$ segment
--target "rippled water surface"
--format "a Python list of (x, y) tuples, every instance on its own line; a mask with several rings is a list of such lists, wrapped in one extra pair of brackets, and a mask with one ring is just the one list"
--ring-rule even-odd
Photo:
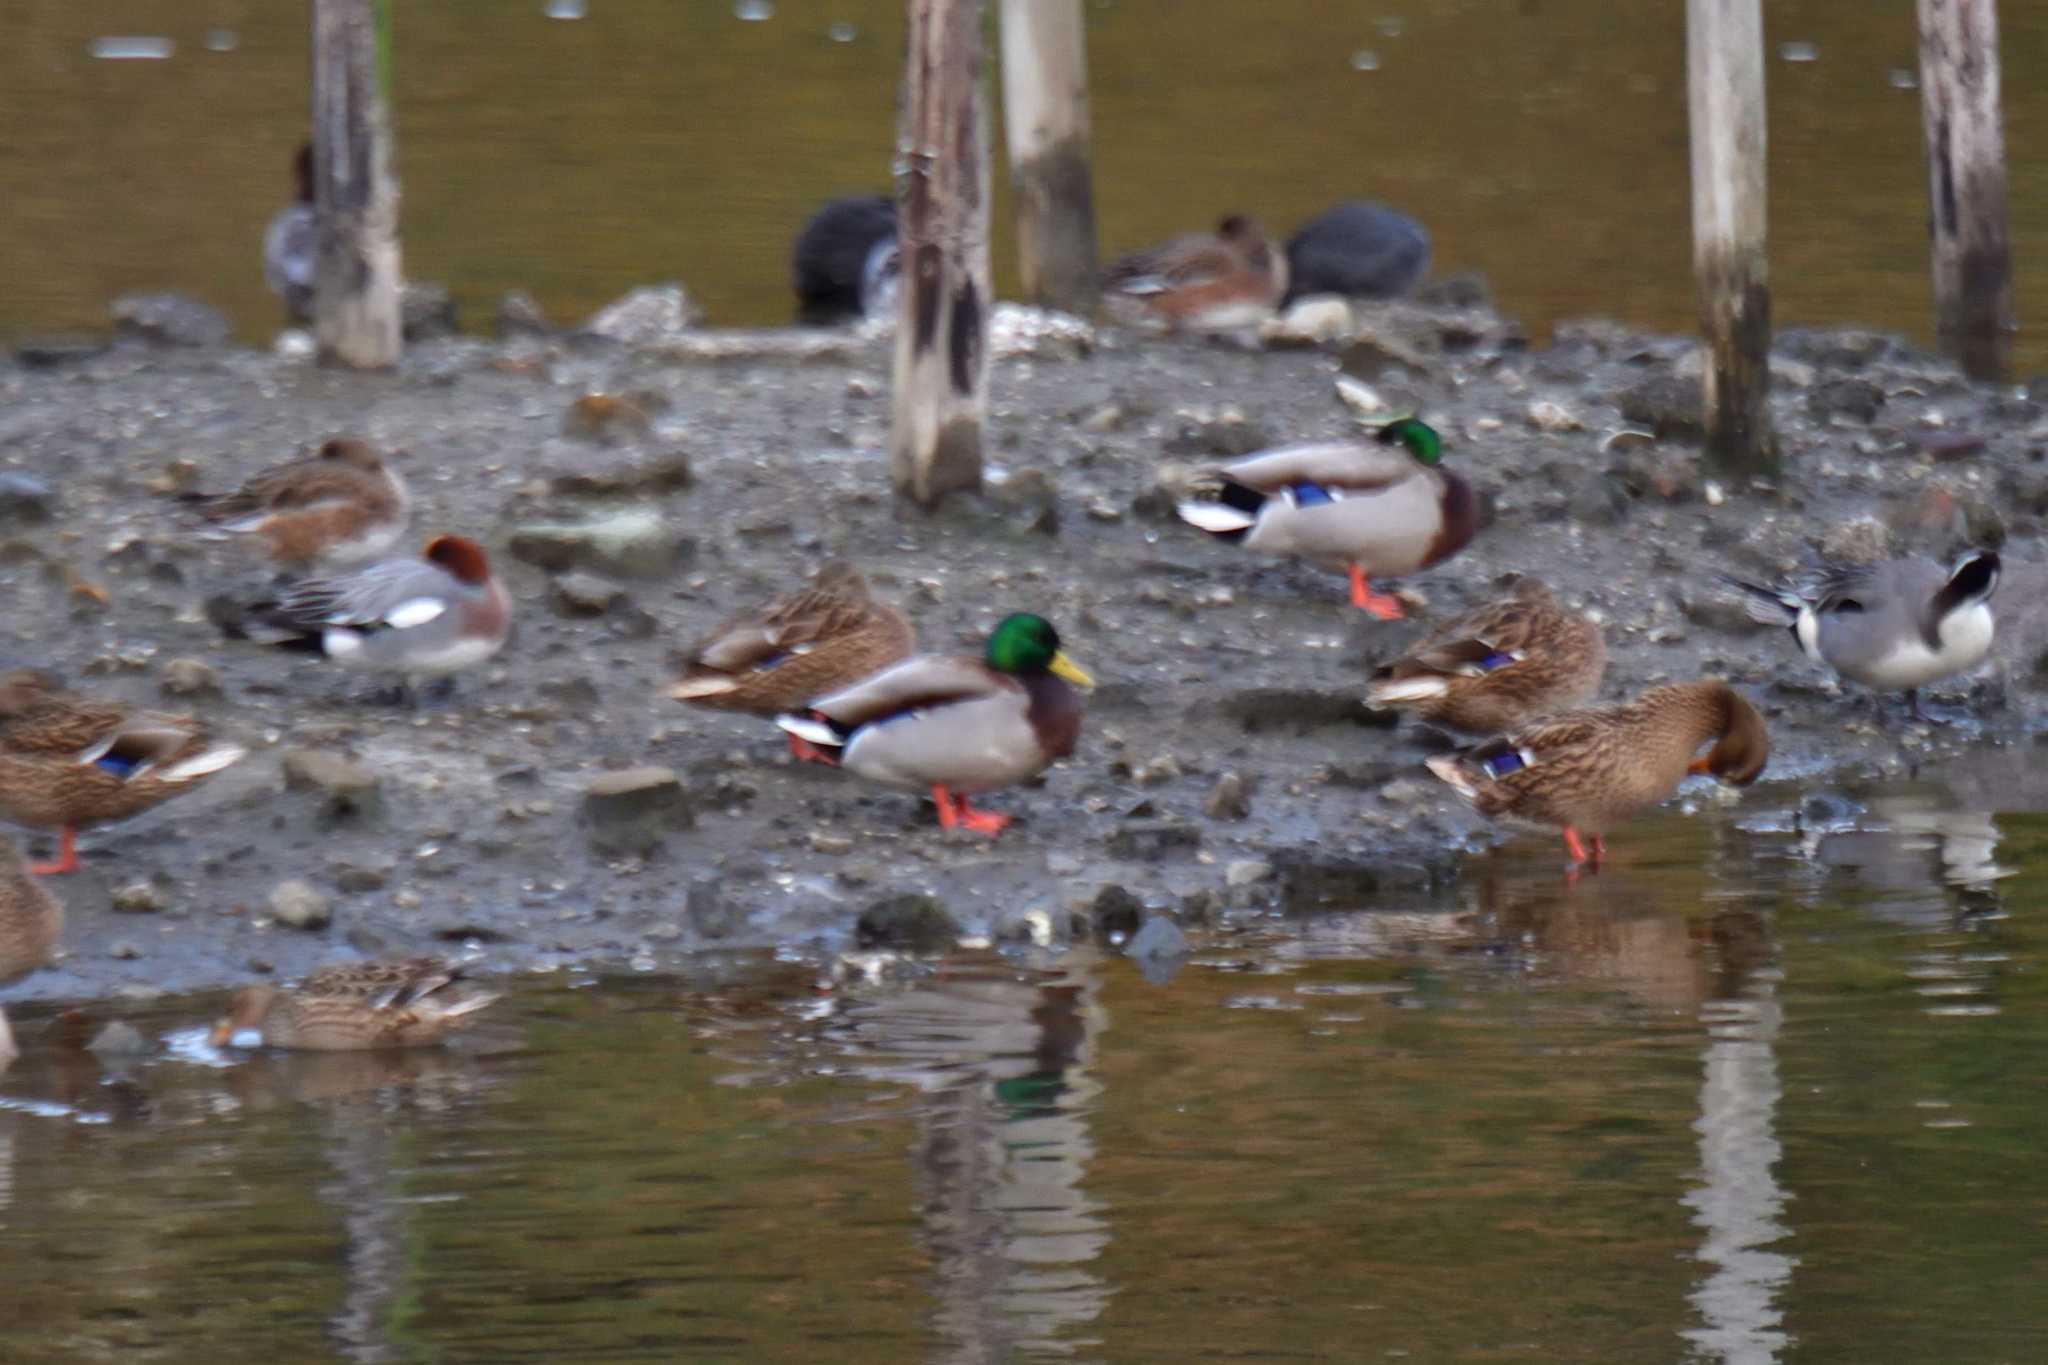
[[(216, 999), (96, 1006), (82, 1027), (42, 1003), (16, 1009), (27, 1055), (0, 1079), (0, 1352), (5, 1361), (1032, 1360), (2030, 1361), (2048, 1358), (2048, 1206), (2043, 818), (1985, 812), (1934, 784), (1807, 799), (1759, 792), (1734, 815), (1669, 816), (1631, 830), (1614, 865), (1567, 888), (1547, 842), (1471, 857), (1451, 886), (1304, 916), (1250, 914), (1204, 935), (1179, 971), (1153, 973), (1092, 947), (1028, 958), (967, 951), (935, 964), (852, 962), (839, 974), (768, 960), (712, 963), (693, 976), (558, 976), (513, 983), (492, 1024), (455, 1049), (384, 1056), (220, 1056), (198, 1041)], [(146, 1060), (104, 1064), (66, 1040), (108, 1013), (130, 1020), (156, 1048)]]
[[(1281, 231), (1343, 196), (1382, 196), (1422, 216), (1436, 236), (1438, 268), (1485, 270), (1508, 310), (1541, 329), (1556, 317), (1600, 314), (1676, 330), (1693, 325), (1682, 7), (1589, 0), (1432, 0), (1359, 6), (1308, 0), (1088, 0), (1101, 238), (1114, 253), (1246, 208)], [(503, 289), (530, 288), (558, 318), (577, 319), (636, 283), (681, 277), (720, 324), (788, 321), (787, 241), (822, 198), (888, 181), (902, 0), (447, 0), (398, 6), (396, 90), (408, 270), (452, 285), (479, 326)], [(228, 308), (247, 337), (267, 337), (280, 319), (256, 260), (264, 223), (290, 192), (286, 167), (305, 126), (305, 6), (232, 0), (173, 6), (136, 0), (14, 0), (0, 45), (0, 261), (0, 332), (104, 325), (106, 300), (127, 289), (179, 286)], [(1927, 333), (1926, 203), (1911, 3), (1776, 0), (1766, 8), (1774, 285), (1780, 322), (1858, 322)], [(2048, 168), (2031, 156), (2048, 111), (2048, 8), (2001, 6), (2016, 263), (2023, 319), (2048, 307)], [(2048, 364), (2048, 349), (2022, 335), (2021, 374)], [(1015, 280), (998, 203), (998, 286)]]

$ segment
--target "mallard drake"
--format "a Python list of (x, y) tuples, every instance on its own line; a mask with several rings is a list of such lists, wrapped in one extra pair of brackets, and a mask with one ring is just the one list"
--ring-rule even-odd
[[(1604, 831), (1670, 796), (1687, 773), (1708, 773), (1736, 787), (1754, 782), (1766, 765), (1770, 748), (1763, 721), (1749, 703), (1723, 680), (1711, 679), (1653, 687), (1631, 702), (1566, 712), (1522, 727), (1459, 753), (1429, 758), (1427, 767), (1485, 816), (1561, 829), (1574, 867), (1590, 859), (1582, 836), (1589, 836), (1594, 866), (1605, 854)], [(1701, 746), (1711, 741), (1713, 748), (1695, 758)]]
[(318, 653), (348, 668), (395, 673), (407, 680), (448, 677), (493, 658), (511, 635), (511, 603), (479, 543), (444, 533), (427, 542), (421, 558), (388, 560), (347, 574), (301, 581), (279, 596), (221, 623), (228, 634), (274, 645)]
[(284, 566), (347, 566), (371, 560), (388, 550), (403, 532), (410, 516), (411, 498), (405, 481), (370, 444), (353, 438), (337, 437), (324, 441), (313, 456), (270, 468), (229, 494), (193, 495), (202, 518), (213, 526), (212, 537), (247, 535), (259, 542), (272, 560)]
[[(18, 849), (11, 840), (0, 840), (0, 984), (19, 977), (49, 962), (62, 929), (63, 913), (58, 902), (27, 868)], [(19, 1055), (5, 1013), (0, 1011), (0, 1069)]]
[(1257, 220), (1242, 213), (1222, 218), (1213, 234), (1189, 234), (1120, 258), (1104, 268), (1104, 291), (1142, 315), (1176, 328), (1219, 330), (1250, 326), (1270, 315), (1287, 290), (1288, 271), (1285, 257), (1270, 244)]
[(899, 272), (897, 212), (893, 201), (883, 195), (846, 197), (828, 201), (806, 222), (793, 243), (791, 267), (793, 286), (798, 299), (798, 321), (809, 324), (828, 324), (856, 318), (885, 316), (894, 309)]
[(294, 157), (296, 198), (273, 217), (267, 228), (264, 241), (264, 270), (267, 286), (284, 301), (289, 319), (295, 323), (309, 321), (312, 315), (317, 247), (317, 225), (311, 143), (302, 143)]
[[(816, 697), (845, 688), (908, 656), (914, 648), (914, 630), (899, 610), (875, 600), (863, 575), (851, 564), (836, 562), (822, 567), (810, 585), (724, 620), (693, 646), (682, 679), (668, 690), (671, 697), (700, 706), (771, 716), (799, 709)], [(791, 750), (803, 758), (819, 757), (811, 745), (790, 733)]]
[(0, 674), (0, 818), (26, 825), (59, 828), (61, 853), (55, 862), (30, 866), (36, 874), (64, 874), (78, 867), (75, 837), (77, 827), (122, 819), (159, 804), (242, 758), (242, 746), (209, 740), (191, 718), (134, 710), (121, 704), (89, 700), (63, 693), (50, 676), (32, 668)]
[(1405, 655), (1376, 670), (1366, 698), (1368, 705), (1410, 710), (1424, 718), (1471, 734), (1494, 735), (1531, 719), (1587, 701), (1597, 690), (1607, 662), (1601, 627), (1588, 617), (1561, 609), (1546, 583), (1524, 576), (1507, 597), (1478, 608), (1435, 629)]
[(1469, 543), (1477, 528), (1479, 505), (1471, 486), (1458, 473), (1441, 467), (1442, 445), (1436, 430), (1411, 416), (1381, 426), (1374, 444), (1351, 441), (1310, 443), (1274, 448), (1199, 474), (1196, 495), (1176, 509), (1183, 520), (1221, 539), (1257, 551), (1303, 557), (1350, 571), (1352, 604), (1386, 621), (1404, 615), (1399, 599), (1371, 591), (1370, 576), (1406, 574), (1448, 559)]
[(1350, 200), (1337, 205), (1302, 224), (1288, 240), (1289, 300), (1316, 294), (1332, 294), (1355, 297), (1388, 298), (1408, 293), (1425, 277), (1431, 260), (1431, 239), (1420, 223), (1388, 205), (1366, 200)]
[(852, 772), (879, 783), (913, 790), (930, 789), (943, 828), (960, 826), (994, 835), (1012, 818), (972, 807), (967, 796), (1024, 781), (1074, 750), (1084, 707), (1074, 685), (1093, 687), (1092, 678), (1063, 654), (1055, 627), (1041, 616), (1019, 613), (1004, 618), (990, 634), (984, 657), (916, 655), (848, 688), (813, 700), (803, 713), (780, 716), (777, 724)]
[(461, 977), (458, 970), (438, 958), (422, 958), (342, 964), (317, 971), (291, 989), (256, 984), (238, 990), (208, 1036), (212, 1046), (224, 1046), (243, 1030), (257, 1030), (265, 1046), (299, 1050), (338, 1051), (432, 1045), (473, 1022), (472, 1016), (500, 998), (494, 993), (455, 995), (447, 989)]
[(2001, 558), (1991, 550), (1969, 551), (1946, 569), (1931, 559), (1908, 557), (1866, 565), (1826, 565), (1796, 584), (1772, 588), (1725, 575), (1721, 581), (1747, 595), (1755, 619), (1788, 626), (1803, 652), (1842, 676), (1877, 691), (1903, 691), (1914, 716), (1930, 720), (1920, 706), (1918, 688), (1976, 666), (1988, 655), (1995, 637), (1995, 623), (1989, 603), (2000, 578)]

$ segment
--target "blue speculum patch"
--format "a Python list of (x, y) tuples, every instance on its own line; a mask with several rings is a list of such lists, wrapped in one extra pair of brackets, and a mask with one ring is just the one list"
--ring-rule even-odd
[(141, 765), (139, 761), (109, 752), (96, 760), (94, 765), (125, 780), (135, 772)]
[(1508, 775), (1526, 766), (1524, 759), (1518, 751), (1508, 750), (1485, 759), (1482, 765), (1491, 777), (1498, 778)]
[(1289, 491), (1297, 506), (1311, 506), (1330, 502), (1334, 500), (1329, 491), (1319, 484), (1309, 481), (1299, 481), (1289, 485)]
[(1510, 653), (1498, 651), (1487, 653), (1479, 662), (1479, 667), (1483, 670), (1490, 670), (1501, 667), (1516, 661), (1516, 656)]

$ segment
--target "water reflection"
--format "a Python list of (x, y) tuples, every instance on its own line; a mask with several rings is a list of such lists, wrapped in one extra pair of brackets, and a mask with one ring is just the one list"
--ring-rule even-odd
[(1988, 896), (2012, 870), (1995, 859), (2001, 834), (1990, 810), (1965, 808), (1946, 790), (1930, 787), (1886, 792), (1868, 797), (1859, 810), (1809, 821), (1802, 835), (1802, 851), (1818, 868), (1844, 871), (1862, 884), (1883, 891), (1886, 911), (1901, 916), (1947, 915), (1952, 905), (1949, 888)]
[(1010, 1359), (1018, 1352), (1067, 1356), (1088, 1343), (1075, 1332), (1101, 1314), (1111, 1291), (1090, 1268), (1109, 1239), (1109, 1228), (1083, 1187), (1095, 1151), (1088, 1123), (1099, 1089), (1090, 1067), (1109, 1018), (1097, 1002), (1098, 953), (1078, 947), (1052, 968), (1024, 972), (999, 957), (978, 955), (949, 960), (928, 984), (852, 1004), (833, 1032), (867, 1075), (913, 1086), (920, 1092), (913, 1155), (924, 1243), (935, 1264), (935, 1322), (950, 1362)]

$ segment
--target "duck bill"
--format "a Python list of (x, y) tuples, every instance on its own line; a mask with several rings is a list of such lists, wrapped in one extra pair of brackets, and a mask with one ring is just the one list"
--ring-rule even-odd
[(1710, 774), (1712, 770), (1710, 764), (1711, 755), (1701, 755), (1690, 762), (1686, 771), (1691, 774)]
[(1094, 678), (1062, 652), (1056, 652), (1048, 667), (1052, 673), (1082, 687), (1092, 689), (1095, 685)]

